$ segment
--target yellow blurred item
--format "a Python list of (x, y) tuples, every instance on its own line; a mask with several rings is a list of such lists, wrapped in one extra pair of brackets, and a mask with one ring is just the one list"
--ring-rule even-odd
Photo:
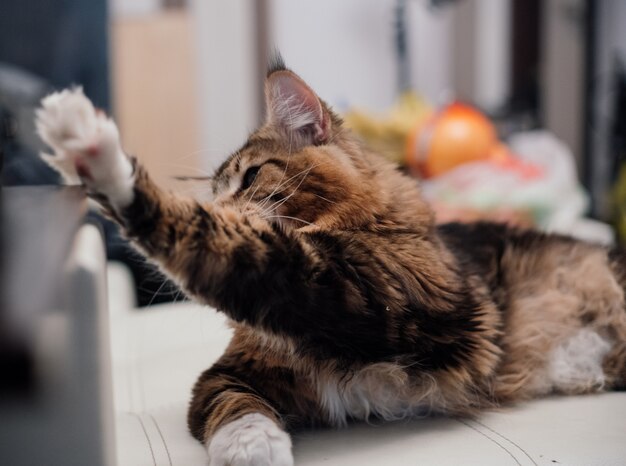
[(346, 124), (365, 140), (368, 145), (391, 160), (404, 165), (407, 139), (414, 129), (428, 119), (433, 113), (432, 107), (422, 98), (413, 92), (405, 92), (385, 115), (373, 116), (367, 112), (356, 109), (350, 111), (343, 116)]

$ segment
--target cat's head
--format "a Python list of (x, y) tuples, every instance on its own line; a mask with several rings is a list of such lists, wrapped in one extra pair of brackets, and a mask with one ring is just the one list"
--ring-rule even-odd
[(290, 228), (304, 228), (312, 226), (316, 228), (357, 227), (389, 217), (389, 207), (401, 201), (400, 197), (415, 200), (415, 208), (430, 218), (429, 210), (421, 201), (414, 182), (399, 174), (393, 165), (367, 151), (344, 125), (342, 121), (299, 76), (286, 67), (279, 56), (271, 66), (265, 81), (266, 122), (252, 134), (239, 151), (229, 157), (217, 171), (212, 181), (215, 202), (237, 206), (247, 213), (256, 213), (269, 220)]

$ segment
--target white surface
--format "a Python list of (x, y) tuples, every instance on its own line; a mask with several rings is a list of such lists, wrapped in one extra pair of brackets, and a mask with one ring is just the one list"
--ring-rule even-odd
[[(593, 466), (626, 465), (626, 393), (611, 393), (602, 395), (544, 399), (486, 414), (475, 421), (447, 419), (426, 419), (375, 426), (359, 425), (340, 431), (331, 430), (299, 433), (294, 436), (294, 456), (296, 465), (364, 465), (486, 465), (551, 465)], [(210, 309), (189, 303), (179, 303), (171, 305), (158, 305), (149, 310), (118, 312), (112, 315), (112, 338), (119, 466), (166, 465), (205, 465), (209, 462), (204, 448), (190, 436), (186, 426), (186, 411), (191, 388), (198, 375), (219, 356), (227, 344), (230, 334), (222, 316)]]
[(623, 436), (626, 431), (626, 393), (613, 393), (596, 396), (540, 400), (496, 413), (487, 413), (477, 421), (442, 419), (431, 419), (374, 427), (361, 425), (339, 432), (317, 432), (300, 435), (295, 439), (297, 465), (380, 465), (384, 464), (405, 465), (530, 465), (534, 463), (542, 465), (626, 465), (626, 443)]
[(109, 261), (107, 265), (107, 284), (108, 290), (114, 290), (109, 292), (108, 301), (109, 311), (112, 313), (126, 313), (130, 309), (136, 307), (137, 303), (136, 297), (134, 293), (134, 281), (130, 270), (122, 262)]
[[(68, 304), (69, 338), (69, 357), (63, 362), (68, 364), (70, 377), (66, 380), (65, 392), (60, 398), (59, 403), (67, 403), (71, 410), (66, 415), (59, 418), (59, 431), (69, 438), (74, 438), (73, 452), (71, 456), (62, 455), (68, 463), (98, 465), (113, 465), (115, 461), (114, 408), (112, 389), (110, 382), (112, 375), (112, 366), (106, 280), (107, 265), (105, 248), (101, 231), (93, 224), (85, 223), (77, 232), (66, 264)], [(56, 464), (51, 457), (48, 464)], [(65, 451), (57, 445), (56, 450)]]
[[(112, 395), (109, 338), (109, 314), (107, 310), (105, 278), (106, 257), (100, 231), (93, 224), (85, 224), (74, 233), (64, 264), (56, 271), (59, 275), (57, 295), (51, 304), (56, 306), (32, 318), (34, 338), (25, 349), (31, 358), (33, 373), (29, 388), (20, 397), (10, 392), (0, 395), (0, 462), (1, 466), (66, 465), (113, 466), (115, 461), (114, 429), (115, 425)], [(41, 284), (31, 283), (33, 290)], [(6, 377), (6, 369), (0, 377)]]
[[(186, 426), (186, 409), (191, 396), (191, 389), (200, 373), (209, 367), (224, 350), (232, 333), (225, 323), (224, 319), (213, 310), (189, 303), (178, 303), (174, 305), (158, 305), (146, 310), (119, 309), (112, 313), (111, 338), (113, 365), (114, 404), (117, 418), (116, 430), (118, 466), (165, 465), (207, 465), (207, 454), (201, 444), (191, 437)], [(112, 286), (117, 280), (113, 278), (118, 272), (109, 268), (109, 280)], [(110, 293), (120, 303), (120, 290), (110, 289)]]

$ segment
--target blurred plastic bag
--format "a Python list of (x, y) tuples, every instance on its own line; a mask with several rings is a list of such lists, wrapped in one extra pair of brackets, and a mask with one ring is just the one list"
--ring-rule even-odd
[(516, 156), (506, 161), (484, 161), (465, 164), (439, 177), (427, 180), (422, 183), (424, 193), (434, 207), (439, 222), (453, 221), (492, 220), (527, 226), (535, 226), (547, 231), (570, 233), (577, 221), (586, 213), (589, 199), (578, 182), (575, 163), (572, 153), (565, 145), (550, 133), (543, 130), (517, 134), (509, 140), (510, 150)]

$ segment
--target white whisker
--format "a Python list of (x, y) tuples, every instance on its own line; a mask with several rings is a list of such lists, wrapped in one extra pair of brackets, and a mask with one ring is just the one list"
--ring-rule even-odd
[(148, 306), (152, 305), (152, 304), (154, 300), (161, 291), (168, 281), (167, 277), (166, 279), (165, 277), (163, 281), (151, 298), (148, 304), (146, 305)]
[(317, 197), (330, 203), (335, 204), (336, 204), (336, 202), (328, 199), (327, 198), (316, 193), (311, 192), (311, 194), (312, 194)]
[(274, 218), (282, 218), (294, 220), (302, 222), (308, 225), (315, 225), (315, 224), (296, 217), (279, 215), (272, 215), (264, 217), (265, 219)]
[[(292, 179), (293, 180), (304, 173), (305, 178), (311, 170), (318, 165), (316, 165), (309, 167), (294, 175), (287, 180), (280, 184), (276, 186), (270, 195), (266, 196), (263, 200), (259, 205), (259, 208), (263, 209), (269, 200), (270, 201), (273, 195), (283, 193), (284, 189), (279, 189), (284, 187), (286, 189), (291, 183)], [(301, 180), (296, 189), (300, 186), (302, 181)]]
[[(276, 185), (271, 193), (265, 197), (259, 205), (260, 208), (263, 208), (267, 202), (271, 200), (271, 197), (284, 191), (283, 187), (287, 187), (293, 179), (301, 175), (302, 173), (310, 171), (314, 166), (305, 169), (286, 180), (281, 183), (280, 179), (278, 184)], [(283, 178), (286, 171), (286, 169), (283, 173)]]
[(208, 177), (212, 177), (214, 175), (200, 168), (194, 166), (175, 163), (167, 162), (162, 162), (164, 163), (160, 163), (160, 165), (181, 168), (189, 169), (194, 170)]
[(254, 196), (260, 187), (261, 186), (260, 183), (257, 183), (257, 187), (255, 189), (250, 195), (244, 207), (243, 211), (244, 213), (246, 212), (248, 207)]
[(314, 165), (302, 171), (297, 175), (304, 174), (303, 178), (301, 179), (299, 183), (293, 191), (287, 196), (275, 202), (269, 207), (264, 210), (267, 212), (274, 210), (282, 205), (290, 198), (295, 194), (307, 176), (314, 167)]

